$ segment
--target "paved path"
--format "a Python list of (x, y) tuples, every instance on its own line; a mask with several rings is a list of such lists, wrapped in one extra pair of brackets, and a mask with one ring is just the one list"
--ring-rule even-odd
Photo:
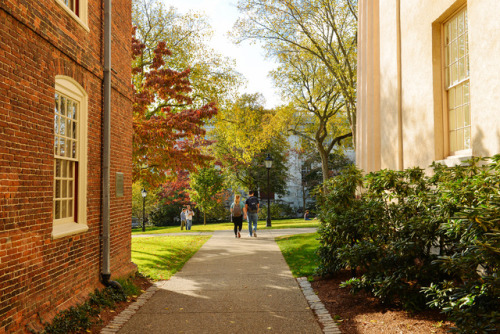
[(158, 283), (158, 289), (146, 303), (126, 322), (118, 333), (302, 333), (322, 333), (320, 328), (297, 282), (293, 277), (273, 237), (281, 235), (314, 232), (315, 228), (309, 229), (259, 230), (257, 238), (249, 238), (245, 232), (240, 239), (235, 239), (232, 231), (216, 231), (211, 238), (186, 264), (181, 271), (176, 274), (169, 280)]

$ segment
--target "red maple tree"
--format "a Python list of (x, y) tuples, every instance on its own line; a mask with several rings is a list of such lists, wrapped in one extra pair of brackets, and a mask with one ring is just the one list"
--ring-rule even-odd
[(171, 55), (164, 42), (159, 42), (150, 61), (145, 61), (145, 45), (135, 37), (135, 29), (132, 36), (133, 76), (134, 80), (133, 91), (134, 95), (133, 112), (133, 181), (139, 180), (151, 186), (156, 186), (170, 179), (175, 179), (178, 173), (182, 171), (192, 171), (208, 162), (212, 158), (202, 152), (202, 147), (211, 144), (204, 138), (206, 132), (203, 127), (206, 122), (218, 112), (215, 103), (209, 103), (197, 109), (190, 108), (192, 101), (189, 95), (192, 90), (189, 78), (190, 68), (180, 72), (166, 67), (164, 58)]

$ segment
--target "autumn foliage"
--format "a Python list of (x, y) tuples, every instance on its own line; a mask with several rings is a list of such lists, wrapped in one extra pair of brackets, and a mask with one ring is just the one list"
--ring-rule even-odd
[(145, 45), (135, 38), (135, 32), (132, 37), (133, 67), (133, 89), (134, 97), (133, 120), (134, 133), (133, 144), (133, 175), (134, 181), (139, 180), (152, 186), (158, 185), (168, 179), (175, 178), (179, 171), (193, 171), (198, 166), (202, 166), (212, 158), (202, 153), (202, 148), (209, 143), (205, 139), (204, 123), (218, 112), (214, 103), (207, 104), (197, 109), (192, 108), (191, 89), (189, 78), (190, 69), (186, 69), (181, 72), (165, 67), (165, 58), (171, 55), (164, 42), (159, 42), (150, 58), (145, 52)]

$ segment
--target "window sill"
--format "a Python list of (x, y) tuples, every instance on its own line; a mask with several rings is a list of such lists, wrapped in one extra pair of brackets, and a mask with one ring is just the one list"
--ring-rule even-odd
[(71, 10), (70, 10), (62, 0), (55, 0), (55, 2), (71, 16), (82, 28), (88, 32), (90, 32), (90, 30), (86, 22), (85, 22)]
[(61, 224), (55, 224), (53, 227), (52, 235), (52, 239), (56, 239), (61, 238), (68, 236), (85, 232), (89, 229), (87, 225), (74, 223), (65, 223)]
[(453, 167), (459, 165), (466, 165), (468, 160), (470, 160), (474, 157), (471, 155), (461, 155), (459, 156), (450, 156), (445, 159), (436, 161), (436, 163), (442, 164), (447, 166), (449, 167)]

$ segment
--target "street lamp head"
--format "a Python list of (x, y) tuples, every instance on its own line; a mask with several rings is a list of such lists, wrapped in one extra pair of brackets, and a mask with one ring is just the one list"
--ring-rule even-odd
[(267, 156), (264, 161), (265, 163), (266, 168), (269, 169), (272, 167), (273, 160), (270, 154), (267, 154)]
[(147, 192), (144, 188), (141, 190), (141, 194), (143, 198), (146, 198), (147, 194)]

